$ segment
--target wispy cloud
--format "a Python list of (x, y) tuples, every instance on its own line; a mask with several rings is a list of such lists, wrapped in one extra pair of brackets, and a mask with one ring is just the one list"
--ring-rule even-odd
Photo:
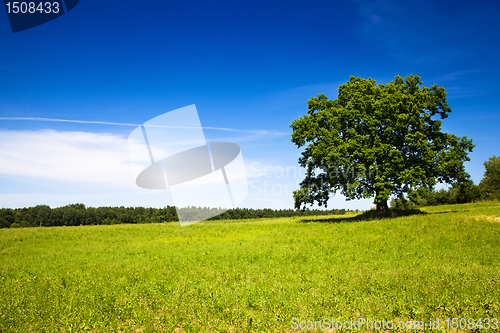
[(464, 116), (459, 118), (462, 120), (468, 120), (466, 121), (473, 120), (485, 120), (496, 119), (500, 118), (500, 114), (497, 113), (493, 114), (482, 114), (478, 115), (477, 113), (471, 116)]
[(464, 78), (464, 76), (471, 74), (477, 73), (480, 69), (471, 69), (469, 70), (464, 70), (447, 73), (433, 78), (429, 79), (429, 81), (449, 81), (460, 80)]
[[(64, 122), (71, 123), (90, 124), (107, 125), (136, 127), (144, 124), (126, 123), (113, 122), (97, 121), (82, 120), (62, 119), (52, 118), (34, 117), (0, 117), (0, 120), (13, 120), (28, 121), (51, 122)], [(233, 132), (248, 133), (258, 135), (272, 134), (275, 133), (271, 131), (257, 130), (249, 130), (229, 128), (219, 127), (203, 127), (203, 129), (212, 130), (216, 130)], [(174, 128), (197, 129), (192, 127), (185, 127), (162, 125), (144, 125), (149, 127), (168, 128)]]
[(449, 98), (467, 98), (483, 96), (489, 94), (489, 88), (484, 86), (477, 78), (476, 73), (480, 73), (481, 69), (466, 69), (468, 70), (463, 70), (446, 73), (424, 80), (431, 84), (444, 85)]
[(222, 142), (232, 142), (237, 143), (257, 141), (265, 139), (269, 140), (286, 136), (290, 136), (292, 132), (276, 131), (267, 131), (263, 130), (259, 131), (250, 131), (247, 135), (230, 136), (218, 137), (211, 135), (207, 135), (207, 141)]
[(103, 186), (123, 188), (129, 188), (134, 185), (132, 173), (130, 166), (127, 139), (119, 135), (48, 130), (32, 131), (22, 131), (0, 130), (0, 174), (16, 177), (31, 177), (41, 179), (92, 185), (98, 184)]
[(71, 123), (92, 124), (111, 125), (122, 126), (140, 126), (140, 124), (126, 123), (109, 122), (97, 121), (77, 120), (61, 119), (52, 118), (30, 117), (0, 117), (0, 120), (15, 120), (28, 121), (51, 122), (64, 122)]
[(80, 190), (75, 190), (67, 187), (55, 186), (54, 185), (41, 182), (32, 181), (30, 180), (17, 178), (4, 175), (0, 175), (1, 178), (4, 178), (16, 181), (35, 185), (43, 187), (55, 189), (64, 191), (72, 191), (80, 193), (83, 192)]
[(444, 55), (442, 52), (435, 52), (428, 55), (424, 56), (416, 60), (415, 62), (419, 64), (421, 63), (425, 64), (432, 63), (437, 63), (443, 61)]
[(483, 96), (488, 95), (489, 91), (472, 86), (469, 85), (464, 87), (460, 86), (456, 86), (446, 87), (445, 91), (447, 92), (449, 98), (467, 98)]
[[(0, 130), (0, 175), (5, 175), (12, 179), (49, 187), (58, 188), (43, 180), (55, 180), (64, 182), (106, 186), (116, 188), (135, 188), (134, 180), (129, 158), (129, 143), (127, 138), (117, 134), (49, 130), (45, 129), (36, 131)], [(235, 137), (230, 139), (224, 138), (219, 141), (250, 141), (271, 135), (266, 131), (256, 131), (250, 135)], [(19, 179), (15, 177), (28, 177), (37, 181)]]
[[(219, 131), (237, 133), (241, 133), (241, 135), (226, 137), (216, 137), (211, 133), (206, 133), (210, 141), (222, 141), (235, 142), (237, 143), (264, 140), (269, 140), (290, 135), (290, 132), (279, 131), (238, 129), (221, 127), (203, 127), (203, 130), (214, 131)], [(85, 120), (63, 119), (53, 118), (31, 117), (0, 117), (0, 120), (23, 121), (54, 122), (87, 124), (120, 126), (135, 127), (140, 126), (143, 124), (128, 123), (112, 122)], [(198, 129), (193, 127), (185, 127), (162, 125), (146, 125), (146, 127), (151, 127), (177, 129)]]
[(54, 207), (59, 207), (76, 203), (83, 203), (87, 206), (97, 207), (102, 206), (156, 207), (157, 208), (165, 207), (167, 205), (173, 205), (173, 203), (165, 193), (159, 193), (158, 191), (142, 192), (136, 191), (131, 193), (122, 191), (118, 192), (106, 192), (96, 191), (96, 193), (88, 194), (84, 192), (78, 193), (63, 191), (57, 193), (0, 193), (0, 206), (5, 207), (18, 208), (23, 207), (34, 206), (44, 204)]

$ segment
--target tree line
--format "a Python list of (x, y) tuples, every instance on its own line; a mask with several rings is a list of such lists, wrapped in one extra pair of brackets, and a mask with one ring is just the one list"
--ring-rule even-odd
[[(84, 225), (101, 225), (126, 224), (177, 222), (178, 218), (175, 206), (167, 206), (163, 208), (128, 207), (87, 207), (81, 203), (54, 208), (44, 205), (14, 209), (6, 208), (0, 208), (0, 228), (21, 227), (77, 226)], [(345, 209), (319, 210), (315, 209), (308, 209), (304, 211), (289, 209), (278, 210), (268, 209), (258, 209), (236, 208), (224, 212), (210, 219), (211, 220), (246, 219), (322, 215), (336, 214), (341, 215), (349, 211)], [(220, 209), (211, 208), (190, 207), (182, 209), (184, 214), (188, 214), (193, 220), (197, 216), (206, 216), (207, 210), (215, 210), (219, 213)]]
[(392, 198), (390, 206), (404, 209), (409, 208), (450, 204), (468, 203), (483, 200), (500, 200), (500, 157), (493, 156), (484, 162), (485, 170), (484, 176), (480, 183), (476, 185), (471, 180), (461, 183), (455, 183), (448, 189), (433, 190), (423, 187), (408, 192), (408, 194), (399, 198)]

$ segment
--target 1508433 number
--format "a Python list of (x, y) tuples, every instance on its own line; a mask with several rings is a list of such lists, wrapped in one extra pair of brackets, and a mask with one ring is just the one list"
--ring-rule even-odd
[(485, 318), (476, 320), (472, 318), (465, 319), (465, 318), (451, 318), (451, 322), (449, 318), (445, 320), (446, 325), (446, 329), (459, 329), (459, 328), (463, 330), (468, 329), (484, 329), (488, 330), (490, 329), (497, 330), (499, 327), (498, 318)]
[(43, 3), (43, 1), (37, 4), (34, 2), (8, 2), (5, 4), (7, 8), (7, 12), (16, 14), (19, 13), (25, 14), (26, 13), (45, 13), (47, 14), (52, 13), (56, 14), (60, 12), (59, 2), (47, 2)]

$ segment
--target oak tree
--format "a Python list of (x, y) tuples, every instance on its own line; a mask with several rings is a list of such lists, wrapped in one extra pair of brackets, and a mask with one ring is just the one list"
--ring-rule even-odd
[(398, 76), (388, 84), (378, 83), (372, 79), (365, 79), (351, 76), (348, 82), (340, 85), (337, 98), (330, 101), (323, 93), (308, 100), (308, 113), (294, 120), (290, 126), (293, 130), (292, 141), (299, 147), (305, 147), (299, 160), (301, 166), (308, 169), (300, 189), (294, 192), (295, 205), (297, 209), (316, 202), (320, 205), (325, 205), (332, 194), (338, 192), (346, 196), (348, 200), (373, 197), (379, 213), (388, 210), (387, 201), (392, 194), (399, 197), (419, 187), (433, 188), (437, 182), (449, 183), (469, 181), (470, 176), (465, 172), (464, 161), (469, 161), (468, 154), (474, 147), (472, 140), (443, 132), (441, 128), (442, 122), (451, 112), (444, 88), (435, 86), (425, 87), (418, 75), (410, 75), (405, 78)]

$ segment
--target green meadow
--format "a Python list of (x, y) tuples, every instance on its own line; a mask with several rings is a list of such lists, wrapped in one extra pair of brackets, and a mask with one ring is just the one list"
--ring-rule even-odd
[[(500, 205), (499, 201), (422, 208), (423, 213), (400, 217), (370, 220), (369, 214), (204, 222), (185, 227), (175, 223), (7, 229), (0, 229), (0, 332), (292, 332), (291, 320), (310, 321), (332, 318), (345, 321), (354, 318), (399, 321), (425, 321), (452, 318), (500, 318)], [(482, 329), (467, 329), (463, 331), (493, 331)]]

